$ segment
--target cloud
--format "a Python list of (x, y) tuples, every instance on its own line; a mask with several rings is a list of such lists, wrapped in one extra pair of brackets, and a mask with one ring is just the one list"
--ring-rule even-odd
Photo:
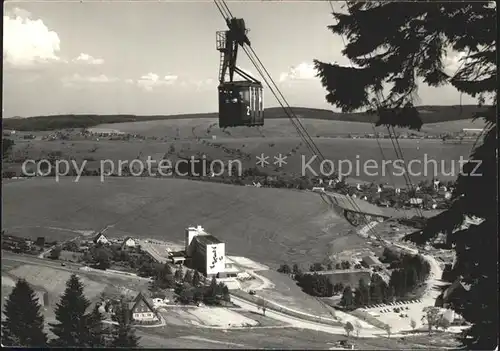
[(464, 67), (465, 63), (471, 61), (467, 59), (467, 53), (463, 52), (453, 52), (449, 51), (443, 60), (443, 64), (445, 73), (452, 76), (456, 74), (458, 70)]
[(172, 75), (166, 75), (164, 78), (165, 81), (172, 82), (176, 81), (178, 78), (178, 76)]
[(147, 74), (140, 77), (136, 82), (139, 87), (147, 91), (152, 91), (155, 87), (171, 85), (177, 81), (178, 76), (174, 75), (167, 75), (162, 78), (157, 74), (151, 72)]
[(103, 74), (96, 76), (83, 76), (77, 73), (76, 73), (71, 76), (69, 76), (62, 78), (62, 80), (65, 86), (74, 86), (76, 82), (77, 83), (109, 83), (118, 81), (118, 79), (113, 77), (109, 77)]
[(280, 78), (279, 81), (282, 82), (290, 80), (307, 80), (316, 79), (317, 72), (312, 63), (303, 62), (296, 66), (291, 67), (288, 72), (284, 72), (280, 74)]
[(104, 60), (102, 59), (95, 58), (89, 55), (84, 53), (80, 53), (80, 54), (77, 58), (73, 59), (73, 62), (77, 63), (81, 63), (93, 65), (99, 65), (104, 63)]
[(199, 92), (199, 90), (216, 89), (217, 85), (217, 83), (214, 79), (208, 78), (209, 79), (195, 80), (184, 81), (180, 84), (184, 87), (190, 87), (194, 86)]
[(3, 54), (4, 62), (14, 66), (23, 66), (46, 62), (61, 61), (58, 53), (60, 50), (60, 39), (57, 33), (49, 29), (41, 19), (33, 20), (30, 13), (18, 8), (16, 8), (3, 16), (4, 23)]

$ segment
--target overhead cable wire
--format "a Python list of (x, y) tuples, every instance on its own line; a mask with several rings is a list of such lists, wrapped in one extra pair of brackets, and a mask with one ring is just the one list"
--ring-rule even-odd
[[(290, 106), (265, 67), (253, 48), (249, 46), (250, 52), (248, 50), (244, 50), (247, 55), (256, 68), (283, 109), (301, 137), (313, 153), (313, 155), (319, 156), (321, 160), (325, 160), (325, 159), (321, 152), (312, 139), (300, 121), (294, 113)], [(370, 230), (373, 230), (369, 224), (367, 216), (353, 199), (348, 194), (346, 197), (353, 207), (355, 211), (364, 216), (366, 224)], [(214, 0), (223, 18), (227, 21), (227, 16), (217, 3), (217, 0)], [(220, 0), (227, 12), (232, 18), (232, 15), (224, 0)], [(268, 81), (270, 81), (283, 101), (282, 102)], [(256, 65), (258, 61), (259, 65)], [(266, 75), (263, 74), (264, 71)], [(254, 58), (250, 53), (251, 52)]]
[[(395, 131), (392, 125), (392, 134), (388, 125), (387, 128), (391, 142), (398, 158), (400, 158), (403, 163), (404, 168), (404, 172), (403, 177), (405, 181), (406, 186), (414, 193), (414, 189), (413, 184), (407, 168), (406, 161), (403, 154), (402, 150), (397, 139)], [(378, 97), (376, 94), (375, 99), (377, 103), (377, 109), (382, 106)], [(348, 11), (351, 15), (351, 9), (348, 1), (344, 1), (346, 5)], [(417, 213), (421, 217), (423, 217), (423, 214), (419, 208), (417, 208)], [(329, 1), (330, 6), (333, 12), (334, 10), (333, 6), (330, 0)], [(346, 45), (343, 36), (341, 35), (342, 41), (343, 39), (344, 46)], [(384, 94), (381, 91), (382, 99)], [(349, 59), (351, 63), (352, 67), (352, 60)], [(365, 57), (366, 59), (366, 55), (362, 55)], [(396, 186), (395, 182), (393, 186)], [(394, 138), (392, 137), (394, 133)], [(371, 58), (371, 55), (368, 56)], [(375, 136), (378, 138), (378, 135)]]

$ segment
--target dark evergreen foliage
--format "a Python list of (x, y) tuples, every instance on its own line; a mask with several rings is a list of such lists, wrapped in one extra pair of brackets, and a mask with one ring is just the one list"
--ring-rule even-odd
[[(396, 126), (406, 126), (419, 130), (422, 123), (414, 102), (420, 81), (432, 86), (451, 84), (460, 91), (475, 96), (496, 91), (496, 9), (488, 3), (445, 3), (427, 2), (397, 3), (377, 2), (357, 3), (353, 1), (346, 1), (348, 13), (334, 12), (333, 16), (338, 22), (328, 28), (335, 34), (347, 37), (347, 44), (342, 53), (356, 66), (347, 67), (315, 61), (322, 83), (329, 93), (326, 96), (327, 101), (347, 112), (364, 109), (378, 115), (379, 120), (377, 124)], [(460, 52), (469, 52), (469, 60), (452, 76), (445, 73), (443, 61), (447, 47)], [(383, 97), (382, 93), (385, 87), (390, 87), (389, 95)]]
[(200, 286), (201, 282), (201, 278), (199, 272), (197, 271), (195, 271), (193, 275), (192, 283), (194, 287), (196, 287)]
[(353, 307), (354, 305), (354, 297), (353, 292), (350, 286), (346, 286), (344, 289), (342, 297), (340, 303), (340, 305), (348, 309)]
[(13, 140), (6, 138), (2, 138), (2, 158), (4, 159), (8, 157), (14, 145), (15, 144)]
[[(462, 341), (468, 349), (493, 349), (497, 346), (498, 322), (497, 278), (498, 274), (497, 247), (498, 228), (497, 193), (497, 142), (496, 138), (497, 102), (497, 73), (496, 50), (497, 24), (496, 5), (490, 2), (463, 3), (427, 2), (373, 2), (357, 3), (349, 1), (348, 13), (332, 13), (338, 23), (329, 27), (333, 33), (347, 36), (347, 44), (343, 52), (357, 67), (347, 67), (315, 61), (322, 83), (328, 92), (327, 101), (347, 112), (365, 108), (379, 117), (378, 123), (390, 126), (406, 126), (419, 130), (422, 123), (414, 104), (417, 87), (421, 83), (436, 86), (450, 84), (461, 92), (478, 98), (479, 105), (483, 105), (487, 97), (492, 97), (492, 105), (471, 117), (481, 117), (488, 123), (483, 141), (472, 153), (471, 160), (464, 168), (464, 174), (458, 177), (450, 209), (429, 220), (421, 231), (408, 235), (406, 239), (422, 244), (432, 239), (440, 232), (444, 232), (457, 254), (457, 263), (453, 269), (471, 288), (453, 308), (473, 325), (463, 334)], [(443, 63), (447, 48), (465, 55), (458, 70), (450, 75), (445, 72)], [(457, 231), (466, 216), (474, 216), (484, 220), (480, 225), (471, 225), (468, 229)], [(475, 173), (482, 176), (471, 176), (471, 171), (477, 166), (476, 161), (481, 162)], [(383, 87), (390, 87), (389, 96), (382, 96)]]
[(334, 287), (327, 275), (322, 275), (315, 273), (313, 274), (305, 274), (296, 276), (297, 283), (303, 290), (303, 291), (312, 296), (322, 297), (326, 297), (333, 296)]
[(193, 280), (193, 274), (191, 270), (189, 270), (185, 273), (184, 278), (184, 282), (186, 282), (190, 284), (192, 284)]
[(89, 345), (92, 345), (92, 347), (106, 347), (106, 337), (108, 333), (107, 327), (106, 329), (103, 324), (104, 316), (100, 312), (97, 304), (92, 311), (92, 312), (85, 316), (87, 320), (86, 322), (89, 334)]
[(83, 285), (77, 276), (74, 273), (67, 282), (65, 291), (55, 309), (55, 316), (58, 323), (49, 323), (52, 332), (55, 334), (56, 338), (50, 342), (52, 345), (58, 347), (91, 347), (96, 343), (103, 345), (102, 333), (104, 333), (101, 325), (102, 317), (98, 311), (93, 311), (89, 314), (85, 313), (90, 304), (89, 300), (83, 294)]
[(127, 307), (127, 303), (123, 301), (118, 307), (115, 315), (118, 325), (113, 326), (113, 339), (110, 346), (117, 348), (135, 348), (139, 347), (139, 342), (140, 338), (135, 335), (135, 331), (131, 324), (131, 319), (130, 312)]
[(292, 269), (290, 268), (288, 264), (282, 264), (278, 269), (277, 271), (281, 273), (287, 274), (291, 274), (292, 273)]
[(4, 311), (5, 319), (2, 323), (2, 346), (30, 347), (45, 347), (47, 343), (47, 337), (44, 331), (44, 318), (41, 312), (41, 307), (33, 290), (25, 280), (18, 280), (7, 300), (5, 304)]

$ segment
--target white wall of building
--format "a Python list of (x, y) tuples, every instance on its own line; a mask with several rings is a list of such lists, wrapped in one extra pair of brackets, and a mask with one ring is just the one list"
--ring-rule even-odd
[(225, 268), (225, 243), (220, 243), (216, 244), (207, 245), (206, 252), (206, 271), (207, 275), (214, 275), (218, 273), (224, 272)]
[(105, 244), (109, 243), (109, 240), (103, 235), (102, 235), (97, 239), (97, 243)]
[(133, 317), (134, 320), (141, 321), (158, 321), (158, 317), (152, 312), (134, 312), (132, 317)]
[(130, 238), (128, 238), (124, 243), (125, 246), (130, 247), (135, 247), (135, 240), (134, 240)]

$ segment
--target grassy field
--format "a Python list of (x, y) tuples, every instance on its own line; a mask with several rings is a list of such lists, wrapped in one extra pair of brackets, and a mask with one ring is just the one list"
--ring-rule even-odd
[[(99, 169), (101, 160), (112, 160), (118, 170), (118, 160), (130, 161), (138, 157), (144, 160), (149, 156), (156, 159), (166, 154), (169, 160), (175, 164), (179, 154), (186, 157), (204, 154), (210, 159), (218, 159), (226, 163), (231, 160), (239, 160), (243, 168), (256, 167), (256, 156), (262, 154), (269, 156), (269, 164), (263, 170), (269, 173), (288, 173), (314, 175), (305, 165), (309, 163), (315, 173), (320, 173), (321, 169), (317, 163), (310, 163), (312, 155), (298, 137), (251, 137), (241, 138), (227, 135), (214, 140), (207, 140), (203, 142), (199, 139), (160, 141), (115, 141), (99, 140), (65, 141), (17, 140), (12, 153), (14, 159), (19, 160), (16, 166), (20, 171), (21, 162), (26, 158), (38, 160), (47, 157), (49, 153), (60, 151), (64, 158), (74, 160), (80, 166), (86, 158), (86, 167)], [(386, 139), (380, 140), (380, 149), (376, 139), (316, 138), (316, 143), (324, 157), (332, 162), (334, 169), (353, 178), (365, 181), (386, 182), (390, 184), (405, 185), (402, 169), (395, 169), (391, 164), (383, 165), (382, 160), (393, 161), (397, 159), (392, 142)], [(442, 144), (440, 140), (416, 140), (404, 139), (399, 142), (405, 161), (419, 160), (411, 165), (412, 182), (431, 178), (435, 175), (444, 180), (454, 179), (459, 171), (458, 161), (461, 157), (468, 158), (473, 144), (467, 143), (454, 145), (450, 144)], [(279, 169), (273, 164), (275, 155), (287, 155), (286, 163)], [(167, 154), (172, 144), (175, 151), (171, 154)], [(3, 168), (8, 169), (13, 164), (5, 163)], [(350, 160), (350, 165), (343, 160)], [(372, 167), (374, 161), (377, 167)]]
[[(169, 120), (192, 119), (204, 119), (217, 118), (218, 113), (195, 113), (196, 114), (138, 116), (134, 115), (64, 115), (38, 116), (30, 118), (6, 118), (3, 123), (5, 129), (24, 130), (51, 130), (67, 128), (77, 128), (90, 127), (105, 123), (119, 123), (137, 121), (154, 121)], [(423, 123), (433, 123), (458, 120), (471, 117), (476, 113), (487, 108), (486, 107), (481, 109), (474, 105), (466, 105), (462, 106), (421, 106), (417, 107)], [(307, 119), (317, 119), (333, 121), (368, 122), (373, 122), (377, 120), (376, 116), (363, 113), (338, 113), (330, 110), (298, 107), (293, 107), (293, 111), (298, 118)], [(288, 117), (281, 107), (272, 107), (266, 108), (264, 112), (266, 120), (275, 119), (284, 119)]]
[[(187, 138), (195, 135), (199, 137), (225, 137), (229, 135), (236, 138), (261, 137), (271, 138), (278, 137), (292, 137), (298, 135), (292, 123), (287, 119), (267, 119), (264, 126), (257, 128), (240, 127), (228, 128), (224, 130), (218, 128), (218, 118), (188, 118), (187, 119), (129, 122), (114, 124), (101, 124), (95, 128), (102, 128), (117, 129), (126, 133), (133, 133), (146, 136)], [(373, 127), (373, 124), (353, 121), (330, 120), (301, 118), (301, 123), (312, 137), (328, 137), (345, 136), (349, 134), (361, 134), (379, 132), (387, 134), (386, 127)], [(438, 135), (442, 133), (456, 133), (461, 132), (463, 128), (483, 128), (486, 124), (481, 120), (464, 119), (451, 121), (424, 124), (420, 132), (416, 131), (410, 132), (420, 135)], [(401, 128), (396, 128), (397, 133), (409, 133), (409, 129)]]
[[(292, 328), (276, 328), (245, 330), (231, 330), (195, 329), (183, 327), (168, 326), (159, 328), (138, 330), (137, 334), (141, 337), (141, 346), (146, 347), (177, 348), (236, 348), (259, 349), (327, 349), (334, 347), (336, 342), (347, 338), (343, 335), (334, 335), (316, 331)], [(448, 334), (440, 336), (439, 340), (430, 340), (424, 336), (416, 337), (406, 337), (404, 341), (397, 337), (369, 339), (370, 338), (351, 339), (358, 349), (381, 350), (394, 350), (415, 349), (440, 350), (445, 344), (442, 340), (448, 341), (447, 347), (456, 346), (456, 342), (449, 342)]]
[[(155, 238), (175, 242), (183, 240), (186, 226), (199, 224), (225, 242), (228, 254), (247, 257), (256, 261), (275, 266), (287, 261), (308, 264), (312, 261), (320, 261), (328, 255), (328, 246), (331, 241), (349, 231), (351, 227), (346, 220), (332, 213), (318, 195), (311, 193), (268, 188), (263, 189), (175, 179), (135, 178), (112, 178), (102, 183), (95, 177), (81, 179), (77, 184), (66, 178), (57, 183), (52, 179), (31, 179), (3, 185), (3, 228), (8, 234), (13, 226), (18, 234), (23, 234), (22, 228), (41, 227), (50, 230), (49, 226), (74, 230), (98, 230), (112, 224), (107, 234), (113, 236), (114, 231), (136, 237)], [(59, 231), (53, 231), (52, 237), (62, 239), (70, 237)]]
[(269, 270), (265, 271), (259, 271), (258, 274), (272, 281), (275, 287), (271, 289), (258, 290), (258, 295), (284, 306), (306, 313), (331, 319), (334, 312), (324, 305), (319, 302), (315, 297), (305, 294), (295, 281), (286, 275), (273, 270)]
[[(49, 298), (49, 305), (53, 307), (59, 300), (60, 296), (64, 291), (71, 273), (67, 271), (49, 267), (26, 264), (20, 265), (7, 271), (8, 277), (14, 280), (18, 278), (26, 279), (31, 285), (37, 288), (48, 292)], [(88, 276), (83, 272), (77, 273), (85, 287), (84, 291), (86, 296), (89, 300), (94, 301), (98, 298), (101, 292), (111, 290), (134, 290), (136, 295), (139, 290), (147, 291), (147, 283), (139, 282), (137, 280), (131, 281), (125, 278), (102, 275), (96, 275)], [(2, 278), (2, 288), (8, 288), (8, 284), (5, 284)], [(2, 260), (2, 264), (10, 262), (7, 260)]]
[(245, 316), (234, 310), (220, 307), (212, 307), (196, 308), (168, 307), (160, 311), (167, 324), (171, 325), (198, 326), (225, 327), (236, 327), (255, 326), (259, 324), (259, 323), (250, 317)]

